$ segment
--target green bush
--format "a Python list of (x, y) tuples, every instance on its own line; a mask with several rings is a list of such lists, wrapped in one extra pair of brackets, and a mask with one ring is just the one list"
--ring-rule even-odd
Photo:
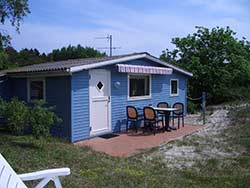
[(27, 127), (28, 123), (27, 114), (28, 116), (29, 109), (27, 106), (24, 102), (20, 101), (16, 98), (13, 98), (10, 102), (6, 103), (6, 108), (4, 113), (7, 123), (7, 127), (9, 131), (16, 135), (21, 135), (23, 134), (26, 127)]
[(187, 104), (187, 110), (189, 114), (192, 114), (196, 113), (198, 109), (198, 105), (192, 102), (193, 101), (188, 101)]
[(0, 99), (0, 118), (4, 118), (5, 117), (6, 107), (7, 104), (6, 101), (1, 98)]
[(33, 107), (28, 107), (25, 102), (21, 101), (20, 102), (17, 98), (13, 98), (10, 102), (7, 102), (1, 98), (0, 99), (0, 118), (5, 120), (6, 122), (6, 126), (7, 130), (16, 135), (23, 135), (26, 129), (27, 128), (31, 128), (32, 132), (32, 135), (37, 138), (42, 137), (46, 137), (50, 135), (50, 129), (52, 125), (61, 123), (62, 120), (56, 116), (56, 115), (53, 111), (53, 107), (46, 107), (44, 101), (39, 101), (35, 103)]
[(56, 123), (61, 123), (62, 120), (56, 116), (57, 115), (53, 112), (53, 108), (51, 107), (45, 107), (45, 102), (41, 100), (41, 101), (36, 102), (33, 108), (31, 108), (29, 116), (29, 120), (32, 131), (32, 135), (37, 138), (44, 137), (46, 137), (50, 135), (50, 128)]

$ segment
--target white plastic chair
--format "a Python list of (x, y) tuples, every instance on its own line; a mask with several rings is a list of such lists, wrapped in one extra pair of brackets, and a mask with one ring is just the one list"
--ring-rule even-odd
[(29, 173), (18, 175), (15, 172), (1, 154), (0, 155), (0, 188), (27, 188), (27, 186), (22, 182), (24, 181), (41, 180), (35, 188), (42, 188), (46, 186), (50, 181), (53, 181), (55, 185), (55, 188), (62, 188), (59, 178), (59, 176), (66, 176), (70, 174), (70, 169), (68, 168), (62, 168), (46, 170)]

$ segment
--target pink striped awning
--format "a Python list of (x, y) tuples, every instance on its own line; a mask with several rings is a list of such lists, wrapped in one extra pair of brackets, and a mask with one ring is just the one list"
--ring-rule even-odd
[(161, 74), (168, 75), (172, 74), (172, 71), (174, 71), (170, 68), (157, 67), (151, 66), (134, 65), (123, 64), (117, 64), (118, 68), (118, 72), (127, 73), (144, 74)]

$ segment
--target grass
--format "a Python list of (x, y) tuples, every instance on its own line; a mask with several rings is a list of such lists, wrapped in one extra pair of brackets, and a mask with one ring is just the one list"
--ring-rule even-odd
[[(1, 152), (9, 162), (16, 172), (21, 173), (48, 168), (65, 167), (70, 167), (72, 172), (71, 176), (63, 178), (62, 182), (65, 188), (99, 187), (161, 187), (162, 183), (166, 184), (170, 183), (171, 178), (166, 178), (165, 174), (171, 174), (172, 172), (167, 169), (161, 161), (155, 161), (154, 163), (145, 165), (139, 157), (130, 158), (124, 159), (111, 157), (104, 154), (94, 152), (87, 148), (81, 148), (60, 140), (55, 139), (43, 140), (36, 140), (28, 136), (13, 136), (6, 134), (0, 134), (0, 150)], [(162, 179), (162, 182), (157, 181)]]
[[(89, 187), (93, 188), (98, 187), (117, 188), (148, 187), (152, 188), (165, 187), (173, 188), (186, 187), (199, 188), (197, 187), (208, 188), (246, 188), (250, 187), (250, 118), (249, 109), (242, 109), (231, 114), (233, 118), (232, 126), (227, 130), (223, 134), (228, 136), (228, 144), (241, 151), (241, 155), (237, 158), (225, 158), (222, 163), (219, 159), (210, 159), (202, 163), (197, 161), (194, 168), (189, 168), (182, 170), (168, 168), (165, 163), (160, 157), (150, 160), (144, 160), (143, 156), (154, 151), (151, 151), (128, 158), (117, 158), (93, 151), (87, 148), (80, 148), (62, 140), (53, 138), (37, 140), (30, 136), (13, 136), (3, 132), (0, 135), (0, 151), (9, 162), (16, 172), (21, 173), (49, 168), (64, 167), (70, 167), (72, 173), (70, 176), (62, 178), (62, 183), (64, 188), (78, 188)], [(195, 137), (191, 142), (195, 142)]]

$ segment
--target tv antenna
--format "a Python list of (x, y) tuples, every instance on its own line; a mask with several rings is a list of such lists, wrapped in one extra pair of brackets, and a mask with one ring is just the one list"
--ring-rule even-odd
[(109, 34), (105, 37), (97, 37), (94, 39), (107, 39), (109, 42), (109, 47), (99, 47), (96, 49), (109, 49), (109, 52), (111, 58), (112, 56), (112, 51), (116, 49), (120, 49), (122, 47), (113, 47), (113, 40), (112, 35)]

